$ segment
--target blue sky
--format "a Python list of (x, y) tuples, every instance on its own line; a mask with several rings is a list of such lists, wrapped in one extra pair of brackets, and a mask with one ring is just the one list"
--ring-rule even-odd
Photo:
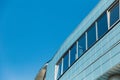
[(35, 77), (39, 70), (45, 62), (46, 62), (52, 58), (55, 53), (59, 48), (65, 40), (74, 30), (77, 26), (83, 19), (94, 7), (99, 1), (100, 0), (0, 0), (0, 80), (34, 80)]

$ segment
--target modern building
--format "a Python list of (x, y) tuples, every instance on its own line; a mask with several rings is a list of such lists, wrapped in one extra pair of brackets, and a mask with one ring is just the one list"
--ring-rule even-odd
[(46, 64), (44, 66), (37, 75), (36, 80), (120, 80), (120, 0), (100, 0), (99, 4), (94, 8), (91, 12), (79, 25), (76, 29), (66, 40), (62, 45), (58, 51), (52, 59)]

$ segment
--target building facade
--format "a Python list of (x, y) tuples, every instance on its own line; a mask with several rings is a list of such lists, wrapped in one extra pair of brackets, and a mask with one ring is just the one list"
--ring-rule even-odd
[(40, 71), (37, 75), (36, 80), (120, 80), (120, 0), (100, 0), (99, 4), (94, 8), (91, 12), (79, 25), (76, 29), (66, 40), (60, 48), (55, 55)]

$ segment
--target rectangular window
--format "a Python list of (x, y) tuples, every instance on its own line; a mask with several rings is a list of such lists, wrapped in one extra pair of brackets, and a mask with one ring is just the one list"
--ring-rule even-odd
[(57, 66), (58, 67), (57, 74), (57, 79), (61, 76), (62, 72), (61, 74), (62, 70), (62, 62), (61, 60)]
[(66, 55), (65, 53), (65, 56), (63, 58), (63, 73), (68, 69), (69, 65), (69, 53), (68, 51)]
[(78, 41), (78, 57), (79, 57), (85, 52), (86, 48), (86, 40), (85, 33), (84, 36), (83, 34), (81, 38), (80, 36), (80, 39)]
[(108, 29), (107, 16), (106, 12), (104, 13), (103, 13), (101, 17), (97, 20), (97, 24), (98, 34), (98, 38), (100, 38), (106, 33)]
[(87, 39), (88, 43), (87, 41), (88, 45), (88, 49), (89, 48), (95, 43), (96, 39), (96, 28), (94, 23), (87, 32)]
[(70, 65), (71, 65), (75, 62), (76, 58), (76, 43), (75, 43), (70, 50)]
[(110, 16), (110, 28), (119, 18), (119, 4), (117, 3), (116, 5), (111, 8), (109, 12)]

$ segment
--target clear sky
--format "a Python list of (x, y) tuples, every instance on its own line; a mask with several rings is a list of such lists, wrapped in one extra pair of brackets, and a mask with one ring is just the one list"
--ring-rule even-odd
[(65, 40), (74, 30), (77, 26), (83, 19), (94, 7), (100, 0), (0, 0), (0, 80), (34, 80), (35, 77), (38, 72), (42, 66), (44, 64), (53, 57), (53, 56)]

